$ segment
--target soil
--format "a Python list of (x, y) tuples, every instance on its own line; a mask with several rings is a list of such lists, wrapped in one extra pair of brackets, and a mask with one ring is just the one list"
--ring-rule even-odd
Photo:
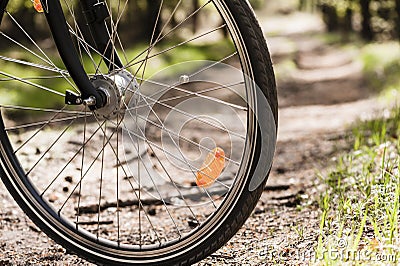
[[(292, 17), (300, 23), (291, 22), (294, 27), (282, 25), (283, 18), (262, 19), (275, 65), (289, 58), (296, 62), (297, 70), (278, 77), (278, 87), (280, 106), (279, 134), (275, 160), (267, 186), (254, 212), (234, 238), (218, 251), (196, 265), (262, 265), (276, 263), (287, 265), (307, 264), (303, 257), (316, 244), (320, 214), (316, 201), (320, 191), (318, 173), (323, 173), (337, 154), (348, 148), (346, 142), (346, 127), (361, 117), (370, 116), (382, 107), (365, 86), (360, 65), (356, 60), (357, 52), (341, 51), (339, 47), (326, 46), (317, 36), (323, 30), (323, 23), (318, 17), (296, 14)], [(7, 265), (93, 265), (76, 256), (68, 253), (38, 229), (24, 214), (12, 199), (2, 183), (0, 183), (0, 266)], [(280, 34), (271, 33), (281, 26)], [(302, 28), (299, 23), (308, 26)]]

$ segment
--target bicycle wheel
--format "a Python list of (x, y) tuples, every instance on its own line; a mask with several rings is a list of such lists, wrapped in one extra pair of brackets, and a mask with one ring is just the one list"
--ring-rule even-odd
[[(95, 110), (84, 105), (64, 105), (65, 89), (79, 93), (76, 85), (58, 57), (41, 13), (21, 17), (21, 10), (9, 4), (1, 25), (0, 81), (1, 109), (0, 134), (1, 176), (7, 188), (24, 211), (46, 234), (68, 249), (93, 262), (110, 265), (189, 265), (204, 258), (219, 248), (233, 236), (251, 213), (263, 190), (271, 165), (276, 137), (277, 105), (275, 82), (271, 62), (265, 41), (251, 9), (246, 2), (237, 0), (193, 1), (104, 1), (109, 19), (104, 20), (109, 38), (105, 46), (113, 51), (107, 57), (90, 38), (87, 21), (97, 17), (76, 5), (76, 1), (64, 0), (62, 4), (70, 32), (84, 69), (93, 84), (107, 99), (105, 107)], [(219, 166), (213, 164), (218, 150)], [(207, 183), (199, 182), (201, 175)]]

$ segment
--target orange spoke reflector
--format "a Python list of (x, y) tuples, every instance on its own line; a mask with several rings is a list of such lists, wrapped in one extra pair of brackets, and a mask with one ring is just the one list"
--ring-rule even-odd
[(43, 8), (41, 3), (40, 0), (32, 0), (33, 5), (36, 11), (40, 13), (44, 12), (43, 11)]
[(207, 187), (211, 186), (220, 175), (225, 165), (225, 154), (223, 148), (216, 147), (208, 154), (200, 169), (196, 175), (196, 184), (200, 187)]

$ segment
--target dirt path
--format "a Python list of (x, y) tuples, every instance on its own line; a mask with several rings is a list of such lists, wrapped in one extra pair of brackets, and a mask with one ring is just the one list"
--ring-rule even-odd
[[(360, 117), (373, 114), (375, 109), (381, 108), (375, 99), (368, 98), (369, 93), (364, 86), (360, 65), (354, 59), (357, 54), (353, 52), (346, 52), (324, 45), (321, 40), (313, 35), (323, 31), (322, 22), (314, 17), (305, 17), (297, 13), (294, 18), (309, 26), (301, 28), (298, 23), (292, 22), (296, 27), (284, 26), (280, 17), (272, 21), (261, 21), (268, 35), (281, 26), (281, 32), (268, 39), (277, 69), (288, 59), (293, 59), (297, 66), (297, 70), (278, 75), (280, 110), (279, 135), (275, 161), (268, 184), (254, 213), (235, 237), (220, 250), (197, 265), (258, 265), (274, 262), (272, 256), (278, 252), (282, 260), (288, 259), (285, 264), (300, 264), (302, 260), (290, 255), (293, 250), (306, 251), (315, 244), (318, 230), (319, 214), (315, 199), (318, 188), (318, 181), (315, 172), (324, 170), (331, 158), (339, 151), (347, 147), (342, 137), (346, 126)], [(7, 265), (92, 265), (67, 252), (48, 238), (27, 218), (13, 201), (4, 187), (0, 182), (0, 266)]]
[[(318, 35), (323, 29), (322, 21), (317, 17), (312, 17), (301, 14), (296, 14), (289, 20), (285, 17), (261, 21), (267, 36), (273, 34), (268, 40), (276, 68), (280, 70), (280, 64), (291, 58), (296, 64), (296, 70), (278, 74), (278, 92), (280, 104), (280, 113), (278, 142), (274, 165), (267, 186), (255, 211), (238, 234), (223, 248), (197, 265), (263, 265), (270, 264), (293, 265), (306, 265), (314, 254), (309, 253), (317, 243), (319, 224), (319, 215), (317, 199), (319, 194), (318, 173), (324, 172), (337, 153), (349, 148), (344, 139), (347, 126), (358, 120), (370, 117), (384, 108), (386, 104), (373, 97), (364, 84), (361, 65), (357, 60), (357, 52), (340, 50), (340, 47), (331, 47), (324, 45)], [(277, 36), (276, 29), (281, 28), (281, 34)], [(291, 21), (289, 25), (284, 21)]]

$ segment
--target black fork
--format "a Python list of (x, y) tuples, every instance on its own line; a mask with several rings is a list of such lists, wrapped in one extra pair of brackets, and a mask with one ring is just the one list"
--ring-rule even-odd
[[(58, 51), (71, 77), (81, 93), (79, 97), (83, 100), (93, 98), (95, 99), (95, 105), (91, 106), (91, 109), (102, 108), (106, 102), (105, 95), (96, 89), (90, 80), (81, 63), (70, 34), (62, 8), (59, 0), (41, 0), (45, 15), (54, 39)], [(112, 30), (107, 28), (106, 20), (108, 19), (109, 13), (106, 5), (103, 1), (95, 0), (80, 0), (80, 6), (84, 16), (89, 33), (84, 36), (85, 41), (93, 43), (98, 52), (103, 55), (103, 59), (110, 71), (122, 68), (122, 64), (113, 47), (110, 35)], [(9, 0), (0, 0), (0, 24), (5, 12)]]

